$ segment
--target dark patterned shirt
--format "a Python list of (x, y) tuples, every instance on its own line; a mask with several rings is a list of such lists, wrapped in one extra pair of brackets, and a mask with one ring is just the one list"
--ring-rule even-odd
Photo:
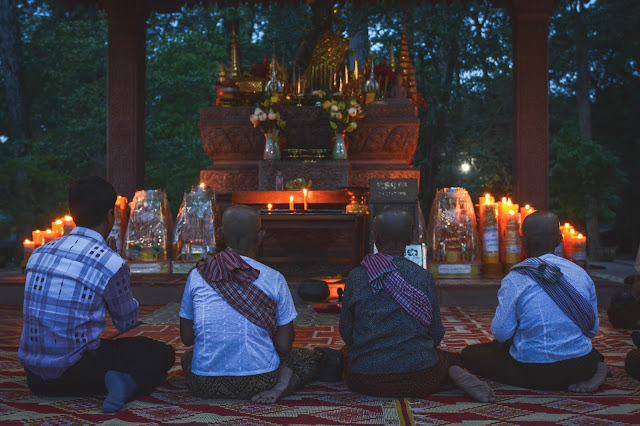
[(444, 328), (441, 321), (438, 298), (434, 280), (429, 272), (412, 262), (402, 257), (394, 257), (393, 261), (398, 267), (398, 271), (404, 280), (426, 294), (431, 301), (433, 312), (433, 318), (430, 327), (426, 328), (417, 320), (408, 313), (383, 289), (375, 294), (369, 283), (364, 267), (358, 267), (350, 273), (345, 286), (340, 324), (340, 333), (346, 344), (350, 346), (349, 363), (352, 372), (359, 374), (378, 374), (401, 373), (419, 370), (435, 365), (438, 361), (435, 349), (444, 336)]
[(88, 228), (77, 227), (67, 236), (61, 237), (36, 249), (27, 263), (23, 317), (24, 325), (18, 353), (18, 361), (33, 373), (44, 379), (55, 379), (80, 359), (84, 351), (98, 348), (100, 344), (99, 337), (105, 327), (105, 313), (108, 308), (114, 324), (119, 330), (126, 330), (134, 325), (138, 311), (138, 302), (133, 298), (130, 287), (130, 275), (128, 266), (120, 256), (108, 247), (100, 234)]

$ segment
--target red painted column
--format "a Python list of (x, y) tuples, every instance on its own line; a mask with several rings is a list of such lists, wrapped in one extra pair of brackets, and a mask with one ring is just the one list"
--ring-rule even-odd
[(511, 0), (508, 5), (512, 28), (513, 40), (514, 128), (512, 167), (514, 198), (520, 205), (530, 204), (539, 210), (548, 209), (549, 203), (549, 118), (548, 95), (548, 44), (549, 22), (554, 0)]
[(128, 2), (121, 0), (110, 0), (103, 3), (107, 13), (108, 31), (107, 119), (107, 174), (109, 180), (120, 194), (131, 199), (135, 190), (144, 188), (145, 163), (145, 98), (146, 66), (146, 23), (149, 13), (143, 2)]

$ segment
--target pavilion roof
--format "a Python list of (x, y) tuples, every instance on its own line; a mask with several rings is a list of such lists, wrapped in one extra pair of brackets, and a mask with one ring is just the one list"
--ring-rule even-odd
[[(179, 10), (183, 5), (192, 6), (200, 4), (205, 5), (209, 5), (216, 4), (223, 7), (235, 7), (241, 4), (288, 5), (299, 6), (309, 2), (309, 0), (130, 0), (139, 7), (145, 3), (149, 10), (168, 13)], [(362, 5), (366, 4), (375, 5), (383, 4), (390, 7), (414, 6), (415, 5), (428, 2), (435, 3), (440, 0), (349, 0), (348, 2), (358, 5)], [(57, 2), (71, 9), (77, 7), (86, 8), (93, 7), (104, 8), (105, 3), (109, 3), (113, 0), (57, 0)], [(505, 7), (510, 0), (487, 0), (491, 3), (498, 7)], [(475, 2), (480, 3), (482, 0), (461, 0), (465, 2)], [(116, 0), (114, 1), (123, 3), (123, 7), (132, 3)], [(450, 3), (454, 0), (448, 0)], [(343, 0), (338, 1), (347, 2)]]

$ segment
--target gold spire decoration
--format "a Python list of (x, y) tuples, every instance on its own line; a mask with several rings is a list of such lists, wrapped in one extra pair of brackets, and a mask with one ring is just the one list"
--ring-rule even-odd
[(393, 41), (391, 41), (390, 48), (390, 65), (391, 71), (395, 73), (397, 68), (394, 51)]
[(282, 93), (283, 88), (282, 83), (278, 81), (276, 72), (277, 68), (276, 53), (275, 41), (273, 41), (273, 50), (271, 66), (271, 76), (272, 74), (271, 80), (267, 83), (265, 87), (265, 91), (271, 93)]
[(367, 55), (363, 70), (363, 77), (366, 78), (366, 76), (370, 74), (372, 64), (371, 59), (371, 43), (369, 40), (368, 44)]
[(402, 35), (400, 52), (399, 65), (400, 71), (402, 75), (404, 85), (407, 91), (407, 96), (411, 101), (413, 103), (420, 106), (424, 106), (425, 102), (422, 96), (417, 91), (415, 69), (411, 62), (405, 21), (403, 21)]
[(236, 38), (235, 25), (235, 21), (232, 21), (232, 36), (230, 54), (229, 79), (234, 80), (240, 77), (241, 73), (239, 65), (239, 59), (237, 43)]

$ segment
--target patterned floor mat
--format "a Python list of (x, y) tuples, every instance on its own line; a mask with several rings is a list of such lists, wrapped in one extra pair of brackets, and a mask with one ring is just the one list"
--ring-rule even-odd
[[(298, 317), (294, 321), (294, 325), (299, 326), (324, 325), (333, 325), (338, 324), (340, 315), (329, 313), (318, 313), (311, 308), (311, 303), (302, 302), (296, 305), (296, 309), (298, 313)], [(179, 324), (179, 320), (180, 302), (170, 303), (146, 316), (142, 317), (141, 321), (146, 324)]]
[[(150, 323), (176, 317), (176, 307), (147, 309), (139, 315), (146, 322), (123, 336), (145, 335), (174, 345), (178, 358), (167, 381), (149, 396), (140, 397), (126, 406), (125, 410), (113, 416), (100, 414), (101, 397), (85, 398), (43, 398), (33, 396), (27, 388), (23, 370), (15, 359), (21, 326), (20, 309), (0, 307), (0, 341), (3, 345), (0, 349), (0, 423), (22, 425), (69, 425), (107, 422), (117, 424), (168, 424), (209, 423), (235, 425), (318, 424), (334, 425), (353, 424), (401, 425), (406, 424), (457, 424), (467, 422), (475, 424), (524, 424), (533, 422), (555, 424), (631, 424), (640, 422), (640, 383), (626, 376), (623, 369), (624, 357), (633, 346), (628, 331), (613, 330), (601, 311), (601, 329), (593, 344), (604, 354), (612, 372), (599, 393), (591, 395), (578, 395), (566, 393), (534, 391), (491, 383), (497, 394), (497, 402), (493, 404), (474, 403), (455, 390), (442, 391), (425, 400), (372, 398), (350, 392), (343, 383), (328, 384), (317, 382), (271, 406), (251, 404), (244, 401), (203, 401), (192, 397), (187, 390), (178, 360), (186, 349), (180, 342), (178, 325), (172, 320), (170, 324)], [(447, 333), (442, 345), (445, 349), (458, 351), (468, 344), (490, 341), (489, 328), (494, 308), (471, 307), (459, 308), (442, 308), (442, 315)], [(296, 346), (312, 347), (319, 346), (341, 347), (343, 343), (338, 333), (337, 320), (332, 324), (296, 326)]]

